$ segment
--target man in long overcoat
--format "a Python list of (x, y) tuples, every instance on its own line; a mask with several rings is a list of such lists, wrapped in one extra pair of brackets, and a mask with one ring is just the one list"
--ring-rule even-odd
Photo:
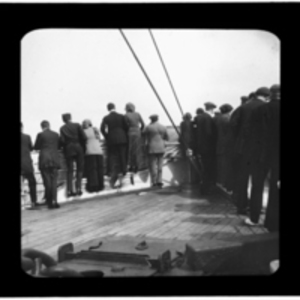
[(194, 118), (195, 130), (196, 152), (201, 158), (203, 168), (203, 172), (201, 190), (202, 193), (205, 194), (209, 193), (214, 184), (215, 178), (215, 161), (216, 153), (215, 155), (216, 139), (216, 135), (215, 124), (210, 114), (204, 112), (200, 113)]
[(280, 146), (280, 85), (274, 85), (270, 88), (271, 96), (271, 101), (257, 108), (253, 113), (252, 121), (253, 133), (256, 137), (256, 148), (254, 149), (253, 156), (256, 160), (252, 170), (253, 183), (252, 185), (250, 207), (250, 218), (245, 221), (248, 225), (258, 225), (262, 206), (264, 184), (267, 174), (270, 173), (270, 181), (268, 202), (265, 221), (265, 227), (271, 231), (278, 231), (279, 227), (279, 191), (280, 173), (279, 168)]
[(265, 104), (269, 97), (270, 92), (268, 88), (263, 87), (256, 90), (256, 96), (243, 105), (237, 108), (231, 117), (230, 121), (233, 132), (235, 142), (234, 143), (234, 159), (236, 164), (234, 190), (234, 200), (237, 206), (237, 212), (240, 214), (246, 214), (249, 203), (248, 194), (248, 184), (253, 163), (253, 148), (255, 145), (256, 140), (255, 136), (251, 134), (251, 115), (254, 110), (261, 105)]
[(40, 150), (39, 157), (39, 168), (44, 179), (43, 181), (45, 189), (46, 201), (49, 209), (55, 208), (59, 208), (59, 205), (57, 203), (57, 188), (58, 170), (60, 167), (59, 154), (58, 150), (60, 146), (60, 141), (59, 134), (51, 130), (50, 129), (50, 123), (47, 121), (41, 121), (41, 127), (43, 131), (37, 135), (36, 141), (34, 146), (35, 150)]

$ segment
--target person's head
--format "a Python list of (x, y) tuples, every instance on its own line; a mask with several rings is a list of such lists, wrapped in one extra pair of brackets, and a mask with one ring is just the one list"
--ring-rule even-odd
[(43, 120), (40, 125), (41, 125), (42, 130), (45, 130), (50, 128), (50, 123), (48, 121), (44, 120)]
[(183, 117), (183, 120), (188, 121), (190, 121), (192, 119), (192, 115), (189, 113), (185, 113)]
[(246, 96), (242, 96), (241, 99), (241, 105), (245, 104), (248, 100), (249, 100), (251, 99)]
[(276, 100), (280, 100), (281, 96), (280, 91), (280, 85), (276, 84), (275, 84), (271, 86), (270, 89), (270, 93), (271, 101)]
[(62, 119), (64, 123), (66, 123), (70, 121), (71, 121), (71, 114), (70, 113), (66, 113), (62, 115)]
[(151, 123), (153, 123), (157, 121), (158, 121), (158, 115), (154, 114), (155, 115), (152, 115), (149, 117), (151, 121)]
[(115, 108), (115, 104), (111, 103), (110, 102), (107, 106), (108, 111), (114, 110)]
[(204, 104), (205, 110), (208, 111), (213, 111), (216, 107), (217, 106), (213, 103), (211, 102), (207, 102), (205, 103)]
[(219, 109), (220, 109), (221, 114), (225, 114), (230, 113), (233, 109), (233, 107), (229, 104), (225, 104), (221, 105)]
[(204, 110), (202, 108), (198, 108), (196, 111), (196, 115), (198, 115), (204, 113)]
[(125, 107), (126, 112), (134, 112), (135, 111), (135, 107), (134, 104), (130, 103), (127, 103)]
[(92, 127), (92, 123), (89, 119), (85, 119), (82, 124), (83, 129), (88, 129), (86, 128)]
[(270, 94), (270, 90), (266, 87), (262, 87), (258, 89), (257, 90), (255, 94), (258, 100), (259, 99), (263, 101), (266, 102), (269, 100)]

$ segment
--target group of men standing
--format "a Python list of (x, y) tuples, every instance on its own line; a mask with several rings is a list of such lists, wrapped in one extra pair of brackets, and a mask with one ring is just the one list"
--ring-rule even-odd
[[(42, 177), (45, 190), (45, 197), (48, 208), (59, 208), (57, 201), (57, 191), (58, 171), (61, 167), (60, 165), (59, 150), (62, 149), (65, 157), (67, 169), (67, 197), (80, 196), (82, 192), (81, 188), (84, 169), (84, 164), (85, 150), (87, 143), (87, 136), (79, 123), (72, 122), (70, 113), (62, 114), (62, 119), (65, 124), (60, 128), (60, 135), (50, 129), (50, 123), (47, 121), (41, 121), (42, 132), (38, 134), (34, 146), (29, 135), (23, 133), (23, 124), (21, 123), (21, 177), (28, 180), (31, 201), (33, 210), (40, 205), (37, 201), (36, 182), (31, 154), (32, 150), (39, 150), (39, 159), (38, 166)], [(110, 177), (110, 187), (115, 188), (115, 183), (119, 178), (121, 183), (128, 170), (128, 145), (130, 141), (128, 134), (131, 126), (125, 116), (116, 112), (114, 103), (109, 103), (107, 107), (109, 114), (103, 118), (100, 129), (106, 141), (108, 160), (107, 169), (107, 173)], [(151, 123), (143, 129), (143, 135), (149, 157), (149, 167), (152, 186), (162, 187), (162, 173), (163, 157), (165, 150), (165, 141), (169, 139), (166, 128), (158, 122), (158, 115), (150, 115)], [(74, 164), (76, 165), (76, 176), (75, 191), (73, 186)], [(135, 150), (134, 155), (138, 155), (134, 145), (130, 148)], [(143, 151), (142, 147), (139, 151)]]
[[(265, 221), (265, 226), (271, 231), (277, 231), (279, 227), (279, 187), (280, 183), (279, 172), (279, 157), (280, 89), (280, 85), (273, 85), (270, 89), (265, 87), (260, 88), (248, 96), (241, 97), (241, 105), (232, 112), (233, 108), (228, 104), (221, 105), (219, 114), (213, 112), (217, 106), (210, 102), (205, 103), (205, 111), (200, 108), (196, 110), (197, 115), (192, 122), (190, 114), (186, 114), (181, 125), (182, 139), (187, 147), (191, 149), (202, 171), (201, 186), (201, 194), (209, 194), (211, 190), (217, 183), (228, 192), (232, 194), (233, 200), (237, 207), (237, 214), (250, 215), (244, 222), (250, 226), (258, 225), (263, 202), (263, 193), (266, 179), (270, 177), (269, 188), (269, 195)], [(251, 178), (251, 194), (248, 198), (249, 180)]]

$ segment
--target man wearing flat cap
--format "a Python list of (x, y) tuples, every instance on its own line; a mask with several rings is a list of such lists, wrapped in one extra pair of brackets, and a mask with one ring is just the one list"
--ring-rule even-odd
[[(216, 149), (216, 130), (214, 121), (211, 114), (207, 113), (208, 112), (198, 113), (194, 120), (195, 130), (195, 146), (197, 155), (201, 157), (201, 161), (203, 166), (203, 175), (200, 189), (202, 194), (208, 194), (213, 186), (215, 182), (215, 171), (216, 163), (215, 165)], [(205, 103), (207, 109), (211, 111), (214, 109), (215, 105), (210, 103)]]
[(240, 214), (246, 214), (249, 202), (248, 195), (248, 183), (250, 176), (251, 168), (253, 164), (253, 149), (257, 142), (256, 136), (252, 134), (253, 130), (250, 120), (252, 112), (258, 107), (266, 103), (268, 100), (270, 92), (268, 88), (262, 87), (256, 90), (256, 97), (250, 100), (242, 106), (238, 107), (231, 117), (230, 123), (233, 131), (234, 143), (234, 158), (235, 164), (234, 168), (235, 178), (233, 198), (237, 206), (237, 212)]
[(254, 178), (252, 185), (250, 207), (250, 218), (245, 220), (246, 224), (250, 226), (254, 226), (258, 224), (262, 206), (263, 198), (264, 183), (268, 173), (270, 173), (270, 181), (268, 203), (264, 226), (270, 231), (279, 231), (279, 190), (280, 174), (279, 170), (280, 144), (280, 85), (273, 85), (270, 89), (270, 102), (257, 108), (253, 113), (252, 116), (253, 135), (255, 135), (257, 139), (257, 146), (252, 153), (252, 154), (256, 159), (253, 165), (251, 176)]
[(151, 122), (143, 131), (145, 137), (145, 141), (147, 148), (149, 160), (149, 165), (151, 180), (152, 187), (162, 187), (163, 185), (162, 180), (162, 176), (163, 158), (165, 151), (165, 141), (168, 141), (168, 135), (166, 127), (162, 125), (158, 122), (158, 115), (152, 115), (148, 118), (150, 118)]
[(205, 102), (204, 105), (206, 113), (207, 113), (213, 117), (214, 115), (214, 111), (217, 106), (214, 103), (210, 102)]
[[(78, 196), (82, 195), (81, 186), (84, 164), (84, 146), (87, 138), (80, 124), (78, 123), (73, 123), (71, 120), (71, 114), (67, 113), (62, 115), (63, 122), (65, 123), (60, 129), (61, 144), (63, 148), (67, 166), (67, 196), (70, 197), (78, 195)], [(76, 192), (73, 191), (73, 181), (74, 163), (76, 163)]]

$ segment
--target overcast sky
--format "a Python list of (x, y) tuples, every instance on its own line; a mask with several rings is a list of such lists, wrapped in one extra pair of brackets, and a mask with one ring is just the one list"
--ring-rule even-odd
[[(118, 112), (123, 113), (126, 102), (133, 102), (147, 124), (152, 113), (159, 114), (161, 124), (170, 125), (169, 120), (118, 30), (45, 29), (31, 32), (24, 36), (21, 42), (21, 115), (25, 130), (34, 140), (40, 129), (40, 121), (49, 120), (53, 130), (58, 131), (62, 124), (61, 114), (68, 112), (72, 114), (73, 121), (81, 123), (84, 119), (89, 118), (95, 126), (99, 127), (102, 119), (107, 113), (106, 104), (114, 101)], [(196, 108), (203, 107), (203, 102), (210, 101), (218, 106), (228, 102), (236, 108), (240, 103), (240, 97), (246, 95), (260, 87), (280, 83), (280, 40), (270, 32), (243, 30), (152, 30), (171, 78), (184, 112), (191, 112), (194, 116)], [(177, 125), (181, 120), (181, 115), (148, 31), (149, 30), (123, 30)]]

